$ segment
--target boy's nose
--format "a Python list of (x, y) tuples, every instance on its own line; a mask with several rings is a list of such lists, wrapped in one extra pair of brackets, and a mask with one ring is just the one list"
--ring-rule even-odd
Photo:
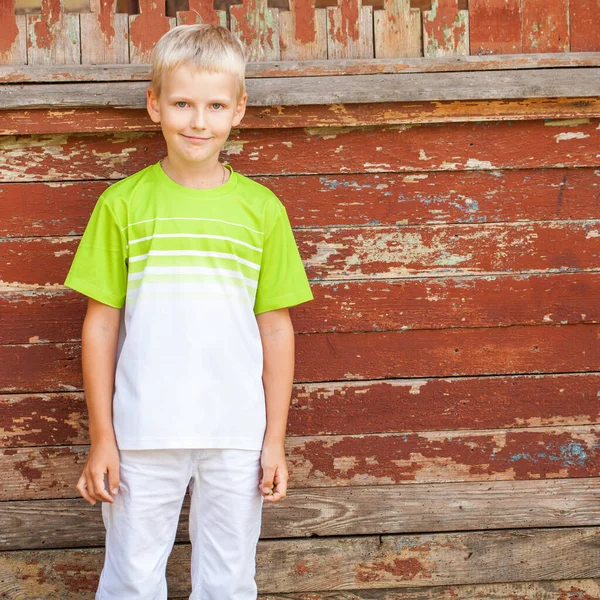
[(203, 112), (198, 110), (193, 112), (191, 126), (196, 129), (201, 129), (205, 128), (205, 118)]

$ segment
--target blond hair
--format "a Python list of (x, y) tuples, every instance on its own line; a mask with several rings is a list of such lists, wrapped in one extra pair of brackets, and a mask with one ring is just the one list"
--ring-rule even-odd
[(245, 77), (246, 53), (240, 40), (226, 28), (220, 25), (207, 24), (178, 25), (160, 37), (154, 48), (152, 54), (151, 88), (158, 97), (161, 90), (163, 74), (180, 66), (186, 66), (195, 70), (216, 73), (222, 72), (234, 75), (237, 81), (237, 100), (241, 99), (245, 92)]

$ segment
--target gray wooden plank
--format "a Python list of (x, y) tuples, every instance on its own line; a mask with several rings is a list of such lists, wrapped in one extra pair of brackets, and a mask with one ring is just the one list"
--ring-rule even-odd
[[(458, 532), (429, 534), (270, 540), (258, 542), (256, 582), (261, 593), (278, 593), (397, 588), (429, 588), (433, 586), (541, 581), (600, 577), (599, 545), (600, 527)], [(0, 554), (0, 595), (12, 598), (91, 598), (90, 593), (95, 589), (104, 553), (103, 549), (76, 549), (69, 550), (9, 552)], [(175, 545), (167, 570), (170, 594), (175, 597), (189, 594), (190, 545)]]
[[(489, 72), (410, 73), (319, 77), (298, 77), (291, 87), (287, 78), (248, 79), (249, 106), (295, 105), (413, 101), (520, 98), (573, 97), (600, 96), (600, 67), (531, 70), (508, 70)], [(0, 108), (5, 109), (88, 107), (145, 108), (147, 82), (136, 82), (38, 84), (16, 85), (0, 85)]]
[[(246, 64), (246, 78), (281, 77), (294, 77), (336, 75), (411, 73), (457, 71), (499, 70), (574, 67), (591, 67), (600, 66), (600, 52), (555, 53), (486, 55), (439, 57), (432, 59), (421, 57), (416, 58), (402, 57), (369, 59), (339, 59), (267, 61), (259, 61)], [(87, 81), (119, 81), (150, 80), (150, 64), (137, 64), (117, 65), (71, 65), (67, 68), (63, 65), (28, 66), (6, 65), (0, 66), (0, 83)]]
[[(315, 489), (291, 489), (283, 500), (275, 504), (264, 503), (261, 539), (317, 537), (402, 533), (445, 532), (471, 530), (475, 522), (479, 530), (600, 525), (600, 477), (547, 480), (475, 482)], [(104, 542), (104, 529), (99, 502), (93, 507), (81, 499), (0, 502), (0, 551), (101, 546)], [(177, 542), (188, 542), (189, 499), (186, 498), (180, 518)]]

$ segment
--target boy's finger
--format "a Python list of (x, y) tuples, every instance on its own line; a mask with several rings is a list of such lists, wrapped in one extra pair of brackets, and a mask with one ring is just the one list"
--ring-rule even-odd
[(104, 484), (104, 477), (105, 476), (101, 475), (94, 478), (94, 497), (101, 501), (113, 502), (114, 501), (112, 497), (106, 490)]
[(119, 470), (118, 466), (116, 467), (109, 467), (108, 474), (108, 478), (109, 488), (110, 492), (114, 495), (118, 494), (119, 490)]
[(92, 505), (96, 503), (95, 499), (88, 493), (86, 479), (84, 475), (82, 475), (79, 480), (76, 488), (80, 494), (86, 501)]

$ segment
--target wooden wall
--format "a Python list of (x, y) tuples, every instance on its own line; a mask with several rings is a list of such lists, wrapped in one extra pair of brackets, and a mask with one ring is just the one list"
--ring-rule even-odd
[[(122, 13), (122, 4), (115, 0), (89, 0), (91, 11), (80, 14), (62, 11), (67, 0), (39, 0), (40, 14), (14, 14), (14, 0), (3, 0), (0, 4), (0, 65), (147, 63), (153, 45), (163, 33), (176, 24), (211, 22), (229, 26), (246, 44), (250, 61), (338, 59), (345, 58), (432, 57), (463, 55), (575, 52), (600, 50), (600, 3), (596, 0), (421, 0), (283, 0), (275, 2), (264, 0), (242, 0), (237, 4), (216, 0), (187, 0), (188, 10), (176, 11), (172, 17), (167, 16), (165, 0), (137, 0), (134, 7), (139, 14)], [(273, 7), (273, 3), (289, 9)]]
[[(297, 362), (286, 449), (291, 478), (288, 496), (276, 505), (265, 504), (257, 571), (260, 600), (600, 600), (600, 56), (595, 52), (572, 54), (565, 49), (600, 50), (596, 30), (589, 25), (600, 6), (596, 1), (538, 3), (469, 0), (470, 52), (542, 52), (528, 57), (409, 58), (404, 61), (353, 61), (265, 63), (249, 68), (250, 108), (240, 128), (233, 131), (221, 157), (236, 169), (273, 189), (286, 205), (316, 300), (291, 310), (296, 330)], [(165, 151), (164, 139), (142, 109), (148, 70), (144, 64), (112, 68), (62, 67), (55, 50), (42, 60), (0, 69), (0, 227), (0, 596), (13, 600), (92, 600), (102, 563), (104, 534), (99, 504), (91, 508), (74, 489), (87, 456), (88, 434), (80, 364), (80, 334), (86, 299), (61, 285), (97, 197), (108, 185), (159, 159)], [(187, 501), (168, 570), (170, 599), (189, 597)], [(528, 13), (569, 10), (569, 46), (561, 33), (532, 45), (541, 17), (524, 18)], [(560, 36), (563, 58), (543, 54)], [(166, 21), (142, 0), (159, 30)], [(476, 21), (488, 24), (479, 39), (473, 34)], [(59, 0), (43, 0), (47, 16)], [(3, 25), (15, 16), (0, 6)], [(349, 2), (338, 7), (342, 13), (357, 7)], [(440, 15), (453, 4), (439, 0)]]

